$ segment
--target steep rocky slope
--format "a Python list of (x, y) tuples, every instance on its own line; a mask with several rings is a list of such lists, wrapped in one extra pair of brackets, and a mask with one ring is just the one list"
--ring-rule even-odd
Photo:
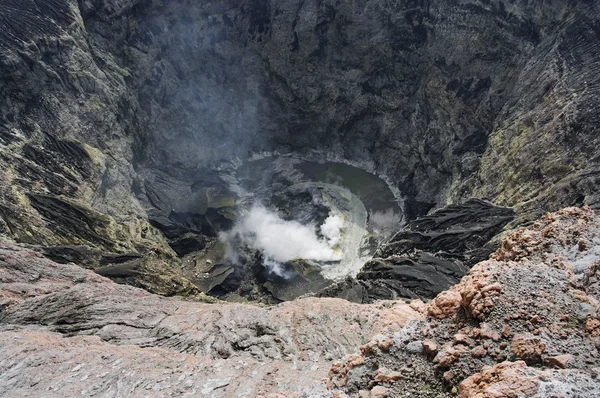
[(597, 285), (599, 258), (598, 248), (600, 228), (598, 216), (588, 209), (569, 208), (545, 216), (528, 229), (516, 231), (504, 240), (500, 249), (487, 260), (475, 265), (459, 284), (440, 294), (428, 306), (416, 301), (410, 305), (423, 313), (425, 317), (411, 328), (380, 336), (361, 348), (361, 356), (348, 359), (333, 366), (332, 383), (352, 392), (388, 382), (391, 374), (396, 381), (388, 390), (389, 396), (399, 396), (401, 392), (409, 390), (416, 394), (423, 388), (422, 381), (428, 379), (431, 365), (435, 370), (435, 375), (450, 385), (457, 385), (460, 397), (548, 396), (596, 396), (600, 388), (598, 376), (600, 357), (597, 327), (599, 307)]
[(413, 298), (430, 299), (458, 282), (474, 264), (486, 259), (495, 250), (497, 242), (492, 239), (501, 232), (504, 226), (514, 219), (514, 213), (512, 209), (495, 206), (482, 200), (471, 199), (462, 204), (450, 206), (414, 220), (405, 228), (398, 232), (387, 242), (381, 245), (371, 260), (367, 261), (355, 279), (349, 278), (326, 288), (317, 295), (325, 297), (342, 297), (351, 301), (365, 303), (383, 299)]
[(132, 287), (119, 285), (74, 265), (54, 263), (31, 251), (4, 245), (0, 252), (0, 396), (96, 396), (284, 396), (415, 396), (446, 397), (458, 394), (462, 397), (515, 396), (547, 397), (557, 395), (589, 397), (600, 395), (600, 303), (599, 276), (600, 218), (589, 209), (570, 208), (544, 217), (529, 229), (516, 231), (502, 242), (502, 247), (487, 260), (477, 264), (459, 284), (437, 296), (431, 303), (390, 301), (361, 305), (338, 299), (302, 299), (268, 308), (234, 304), (207, 304), (160, 297)]
[[(24, 1), (6, 0), (1, 3), (0, 70), (0, 163), (0, 231), (11, 240), (42, 246), (57, 262), (75, 260), (95, 269), (155, 252), (149, 261), (122, 266), (120, 278), (163, 294), (195, 294), (181, 277), (176, 251), (200, 250), (217, 231), (231, 224), (235, 196), (214, 170), (235, 158), (259, 151), (296, 152), (308, 157), (347, 160), (389, 178), (405, 198), (405, 211), (409, 219), (437, 207), (476, 196), (517, 209), (517, 224), (539, 217), (545, 211), (576, 204), (598, 205), (597, 106), (599, 6), (598, 1), (399, 1), (282, 1), (213, 0), (208, 2), (127, 0), (80, 0)], [(151, 277), (157, 273), (170, 273), (176, 287)]]
[[(405, 391), (412, 395), (480, 397), (517, 391), (529, 396), (599, 396), (599, 220), (591, 209), (600, 209), (600, 159), (598, 151), (600, 60), (600, 2), (596, 0), (397, 0), (206, 0), (0, 0), (0, 395), (218, 396), (271, 394), (320, 396), (396, 396)], [(244, 204), (230, 183), (231, 171), (250, 157), (267, 153), (289, 153), (305, 159), (347, 162), (382, 177), (402, 199), (406, 223), (357, 276), (320, 294), (339, 298), (306, 298), (268, 308), (218, 303), (204, 292), (226, 279), (232, 269), (215, 264), (224, 254), (216, 235), (232, 226)], [(400, 297), (434, 299), (430, 302), (374, 301)], [(555, 213), (532, 223), (547, 211), (582, 205)], [(200, 283), (192, 279), (201, 273), (211, 280)], [(524, 223), (532, 228), (507, 234)]]

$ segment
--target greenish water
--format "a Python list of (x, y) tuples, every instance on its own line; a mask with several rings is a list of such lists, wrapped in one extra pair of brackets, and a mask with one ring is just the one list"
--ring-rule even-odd
[(376, 175), (354, 166), (338, 162), (323, 162), (309, 161), (289, 156), (276, 156), (246, 161), (236, 170), (235, 175), (241, 186), (251, 192), (267, 191), (275, 186), (290, 184), (302, 182), (317, 182), (338, 185), (344, 187), (349, 190), (360, 199), (370, 213), (391, 211), (396, 214), (401, 214), (402, 210), (392, 191), (385, 181)]
[[(277, 224), (283, 235), (300, 233), (297, 224), (314, 228), (315, 240), (326, 243), (328, 249), (318, 248), (328, 255), (311, 259), (320, 271), (315, 278), (305, 278), (296, 271), (286, 268), (289, 264), (264, 265), (271, 285), (266, 286), (276, 298), (287, 299), (293, 295), (317, 291), (330, 281), (357, 274), (364, 263), (373, 253), (380, 242), (390, 237), (393, 232), (397, 231), (402, 221), (402, 208), (390, 187), (383, 179), (360, 168), (339, 162), (322, 162), (306, 160), (290, 155), (282, 155), (244, 161), (232, 175), (233, 190), (239, 193), (243, 206), (250, 212), (255, 205), (260, 205), (285, 221)], [(265, 214), (254, 220), (246, 226), (249, 246), (262, 251), (265, 258), (269, 257), (268, 251), (277, 252), (281, 249), (293, 251), (299, 247), (308, 253), (312, 247), (302, 246), (307, 242), (312, 242), (309, 235), (302, 241), (287, 238), (275, 248), (264, 246), (252, 246), (254, 237), (260, 235), (260, 242), (276, 241), (277, 237), (271, 236), (272, 226), (266, 226), (261, 222), (269, 219)], [(326, 233), (322, 228), (328, 219), (330, 223)], [(281, 268), (286, 270), (285, 275), (281, 275)]]
[(397, 213), (402, 212), (393, 193), (385, 181), (373, 174), (356, 167), (342, 163), (332, 162), (326, 162), (322, 163), (310, 161), (303, 161), (293, 166), (300, 171), (311, 181), (340, 185), (346, 188), (359, 197), (369, 212), (379, 212), (386, 211), (390, 209)]

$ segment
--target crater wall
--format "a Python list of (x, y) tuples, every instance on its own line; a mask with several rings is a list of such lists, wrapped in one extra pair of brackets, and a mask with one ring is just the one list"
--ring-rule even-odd
[(274, 2), (263, 0), (168, 1), (152, 0), (55, 0), (42, 2), (6, 0), (0, 6), (0, 232), (9, 239), (50, 248), (63, 262), (85, 257), (94, 268), (114, 261), (114, 255), (138, 255), (153, 252), (166, 261), (176, 258), (164, 235), (151, 225), (175, 212), (179, 220), (166, 226), (180, 237), (223, 221), (196, 209), (199, 197), (220, 184), (212, 169), (237, 157), (243, 159), (262, 150), (314, 154), (363, 164), (393, 182), (404, 196), (407, 216), (412, 219), (437, 207), (477, 197), (517, 209), (516, 225), (537, 218), (541, 213), (569, 205), (599, 206), (598, 109), (600, 7), (598, 1), (525, 1), (463, 0), (459, 1), (289, 0)]

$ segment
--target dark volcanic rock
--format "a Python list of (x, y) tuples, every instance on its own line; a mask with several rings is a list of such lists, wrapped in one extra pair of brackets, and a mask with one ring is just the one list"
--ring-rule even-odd
[(461, 260), (468, 267), (487, 258), (495, 249), (491, 247), (486, 247), (487, 243), (502, 230), (504, 226), (514, 218), (514, 209), (499, 207), (485, 201), (477, 199), (471, 199), (461, 204), (451, 205), (419, 218), (409, 223), (408, 227), (394, 235), (389, 242), (378, 250), (376, 257), (384, 258), (407, 254), (416, 250), (434, 253), (440, 253), (439, 257), (448, 259), (455, 258)]
[[(405, 213), (410, 220), (440, 206), (478, 196), (517, 210), (514, 226), (538, 218), (543, 212), (570, 205), (600, 206), (598, 138), (599, 114), (600, 4), (595, 0), (527, 2), (479, 0), (420, 2), (410, 0), (318, 1), (216, 0), (207, 2), (126, 0), (69, 0), (27, 1), (5, 0), (0, 5), (0, 233), (17, 242), (53, 247), (82, 246), (111, 255), (160, 253), (175, 257), (168, 243), (188, 233), (214, 235), (235, 219), (235, 197), (224, 191), (215, 169), (233, 160), (261, 151), (293, 152), (353, 162), (389, 179), (406, 199)], [(446, 268), (445, 264), (431, 263), (429, 268)]]
[(320, 272), (320, 267), (307, 260), (302, 260), (298, 259), (281, 265), (281, 269), (278, 274), (270, 272), (265, 272), (258, 278), (265, 280), (263, 287), (276, 299), (280, 301), (290, 301), (307, 294), (314, 293), (330, 285), (331, 281), (323, 277)]
[(484, 260), (497, 248), (497, 244), (489, 241), (502, 230), (505, 225), (514, 219), (514, 210), (507, 208), (499, 207), (481, 200), (471, 199), (463, 204), (449, 206), (413, 221), (403, 230), (394, 235), (388, 243), (379, 248), (373, 259), (367, 262), (357, 276), (357, 281), (347, 280), (320, 293), (321, 296), (341, 297), (362, 302), (368, 302), (379, 299), (394, 299), (401, 297), (430, 299), (458, 282), (474, 264)]
[(178, 255), (182, 257), (190, 253), (204, 249), (207, 246), (204, 240), (201, 236), (189, 234), (171, 241), (170, 240), (169, 244)]

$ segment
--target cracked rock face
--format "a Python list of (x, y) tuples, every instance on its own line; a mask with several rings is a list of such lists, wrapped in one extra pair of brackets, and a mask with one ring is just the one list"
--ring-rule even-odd
[[(31, 251), (4, 245), (0, 250), (0, 343), (1, 359), (0, 396), (35, 394), (34, 389), (50, 396), (80, 395), (141, 396), (148, 394), (167, 396), (254, 396), (262, 391), (266, 393), (280, 392), (297, 396), (300, 392), (328, 395), (324, 381), (332, 360), (350, 353), (379, 331), (401, 328), (409, 319), (421, 317), (417, 312), (400, 303), (383, 303), (363, 306), (336, 299), (303, 299), (272, 308), (262, 308), (246, 305), (211, 304), (162, 298), (137, 288), (119, 285), (92, 272), (71, 264), (57, 264)], [(39, 373), (39, 369), (47, 367), (49, 372)]]
[(374, 304), (355, 304), (339, 299), (301, 299), (268, 308), (237, 304), (208, 304), (177, 298), (163, 298), (133, 287), (120, 285), (72, 264), (57, 264), (30, 250), (4, 243), (0, 250), (0, 396), (42, 395), (47, 396), (83, 395), (134, 396), (285, 396), (396, 396), (407, 393), (413, 396), (454, 397), (453, 386), (461, 397), (482, 397), (515, 391), (519, 396), (542, 397), (560, 393), (588, 397), (600, 394), (599, 370), (600, 364), (600, 307), (597, 286), (599, 257), (593, 244), (600, 235), (600, 218), (590, 209), (569, 208), (543, 217), (529, 229), (520, 230), (507, 237), (491, 259), (478, 263), (462, 281), (427, 304), (422, 302), (380, 301)]
[(408, 226), (397, 233), (386, 243), (381, 246), (371, 260), (367, 261), (355, 280), (346, 280), (321, 291), (320, 296), (341, 297), (357, 302), (369, 302), (379, 299), (396, 299), (400, 297), (411, 298), (430, 299), (457, 283), (473, 265), (488, 258), (498, 244), (491, 239), (498, 234), (506, 224), (514, 219), (513, 209), (499, 207), (481, 200), (471, 199), (460, 205), (449, 206), (412, 221)]

